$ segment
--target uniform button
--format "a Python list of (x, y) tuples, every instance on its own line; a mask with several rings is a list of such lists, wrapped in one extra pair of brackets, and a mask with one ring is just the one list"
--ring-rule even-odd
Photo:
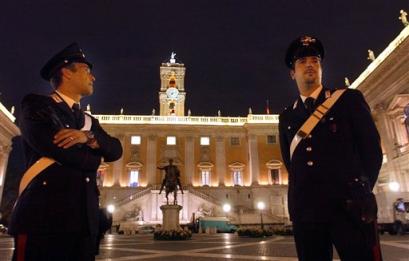
[(47, 185), (47, 182), (45, 181), (43, 181), (42, 185), (45, 186)]
[(307, 138), (312, 138), (312, 137), (311, 133), (310, 136), (309, 134)]
[(71, 126), (68, 124), (65, 125), (67, 129), (68, 128)]
[(288, 130), (292, 129), (291, 128), (291, 126), (288, 126)]
[(306, 151), (311, 152), (312, 151), (312, 147), (308, 147), (307, 146)]
[(313, 161), (308, 161), (307, 164), (309, 166), (313, 166), (314, 162), (313, 164)]
[(89, 177), (86, 177), (85, 180), (87, 183), (90, 181)]

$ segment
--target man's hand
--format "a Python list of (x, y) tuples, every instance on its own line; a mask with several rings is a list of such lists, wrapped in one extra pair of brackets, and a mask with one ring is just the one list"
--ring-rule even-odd
[(74, 145), (79, 144), (83, 144), (87, 143), (88, 139), (85, 133), (82, 131), (75, 129), (62, 129), (54, 136), (54, 140), (53, 143), (57, 145), (59, 147), (61, 147), (65, 149), (72, 147)]

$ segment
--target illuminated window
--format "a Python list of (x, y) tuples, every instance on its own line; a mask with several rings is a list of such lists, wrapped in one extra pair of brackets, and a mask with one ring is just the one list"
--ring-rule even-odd
[(139, 185), (139, 171), (137, 170), (131, 170), (130, 173), (130, 177), (129, 186), (132, 187), (138, 187)]
[(210, 171), (208, 170), (202, 170), (201, 172), (202, 184), (203, 186), (208, 185), (206, 186), (210, 186)]
[(141, 136), (132, 136), (131, 139), (131, 144), (134, 145), (140, 145), (141, 143)]
[(234, 185), (237, 185), (242, 186), (243, 184), (242, 176), (242, 172), (240, 171), (233, 171), (233, 181)]
[(230, 142), (232, 146), (236, 146), (240, 145), (240, 138), (238, 137), (231, 137)]
[(174, 136), (169, 136), (168, 135), (166, 144), (169, 145), (176, 145), (176, 137)]
[(210, 138), (208, 137), (201, 137), (200, 140), (200, 145), (205, 146), (209, 146), (210, 144)]

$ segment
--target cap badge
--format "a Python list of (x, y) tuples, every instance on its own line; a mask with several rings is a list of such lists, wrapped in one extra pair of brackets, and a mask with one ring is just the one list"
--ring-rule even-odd
[(308, 46), (312, 43), (315, 43), (316, 41), (316, 39), (309, 36), (305, 36), (299, 41), (301, 42), (303, 46)]

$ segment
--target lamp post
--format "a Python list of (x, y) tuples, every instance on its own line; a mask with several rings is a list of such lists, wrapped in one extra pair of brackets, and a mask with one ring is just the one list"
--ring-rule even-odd
[(107, 206), (107, 211), (112, 214), (115, 210), (115, 206), (111, 204)]
[(231, 210), (231, 205), (227, 203), (226, 202), (223, 206), (223, 210), (226, 214), (226, 217), (228, 217), (228, 214)]
[(390, 182), (388, 185), (390, 190), (394, 192), (395, 192), (399, 191), (400, 187), (400, 184), (398, 182), (394, 181)]
[(261, 226), (261, 230), (264, 230), (263, 218), (262, 213), (265, 208), (265, 203), (261, 201), (257, 203), (257, 207), (260, 211), (260, 218)]

